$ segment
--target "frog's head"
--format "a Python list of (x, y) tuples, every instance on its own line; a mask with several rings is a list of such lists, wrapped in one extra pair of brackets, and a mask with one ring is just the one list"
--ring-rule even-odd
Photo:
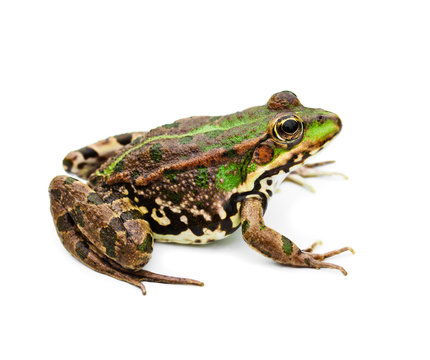
[(321, 109), (304, 107), (293, 92), (285, 91), (275, 94), (270, 98), (266, 106), (270, 113), (270, 117), (267, 121), (266, 135), (254, 150), (253, 156), (248, 168), (248, 175), (254, 180), (263, 174), (269, 176), (287, 172), (291, 167), (302, 164), (305, 160), (319, 151), (341, 131), (341, 121), (336, 114)]

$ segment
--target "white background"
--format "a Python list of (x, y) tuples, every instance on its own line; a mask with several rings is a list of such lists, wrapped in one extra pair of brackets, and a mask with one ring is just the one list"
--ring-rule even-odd
[[(429, 19), (425, 1), (263, 1), (162, 1), (2, 1), (0, 7), (0, 83), (2, 224), (1, 257), (1, 359), (132, 359), (308, 358), (323, 359), (401, 358), (428, 359), (429, 285), (429, 196), (427, 155), (429, 138)], [(145, 130), (191, 115), (222, 115), (265, 103), (273, 93), (286, 89), (294, 91), (304, 105), (335, 111), (344, 122), (343, 132), (317, 160), (338, 160), (331, 168), (346, 173), (350, 178), (311, 179), (316, 195), (289, 183), (273, 198), (265, 217), (267, 223), (304, 247), (317, 240), (325, 240), (320, 252), (348, 245), (356, 249), (356, 255), (344, 254), (331, 260), (349, 270), (347, 278), (333, 270), (296, 269), (279, 266), (249, 248), (238, 233), (226, 240), (204, 247), (157, 244), (147, 270), (204, 280), (205, 288), (147, 283), (147, 297), (134, 287), (90, 270), (71, 257), (59, 243), (50, 215), (47, 188), (54, 175), (63, 174), (61, 162), (66, 153), (111, 135), (136, 130)]]

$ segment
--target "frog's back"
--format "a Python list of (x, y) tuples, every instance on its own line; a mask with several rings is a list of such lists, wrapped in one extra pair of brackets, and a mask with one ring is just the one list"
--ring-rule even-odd
[(214, 122), (216, 118), (207, 116), (200, 116), (181, 119), (169, 124), (158, 127), (142, 134), (129, 144), (118, 150), (115, 155), (103, 164), (95, 175), (103, 174), (110, 185), (124, 180), (133, 182), (140, 176), (139, 183), (146, 181), (143, 179), (153, 179), (158, 172), (172, 166), (174, 167), (179, 161), (199, 157), (202, 151), (200, 147), (196, 145), (196, 129), (201, 129)]

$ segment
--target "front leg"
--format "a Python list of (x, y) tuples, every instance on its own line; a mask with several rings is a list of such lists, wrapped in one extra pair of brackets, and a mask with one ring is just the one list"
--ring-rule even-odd
[(312, 254), (313, 246), (305, 251), (300, 249), (289, 239), (265, 225), (263, 219), (262, 201), (257, 198), (249, 198), (242, 203), (241, 212), (242, 231), (245, 241), (252, 247), (266, 256), (283, 265), (299, 267), (320, 268), (331, 268), (340, 270), (344, 275), (348, 275), (345, 269), (340, 266), (322, 261), (324, 259), (349, 250), (353, 253), (352, 248), (346, 247), (323, 254)]

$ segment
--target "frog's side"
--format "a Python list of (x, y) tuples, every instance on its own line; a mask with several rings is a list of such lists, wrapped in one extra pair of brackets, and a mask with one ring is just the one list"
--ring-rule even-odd
[(282, 92), (272, 96), (266, 105), (251, 108), (231, 115), (212, 117), (193, 117), (179, 120), (144, 133), (131, 133), (109, 138), (69, 154), (64, 161), (65, 169), (89, 181), (87, 185), (65, 176), (56, 177), (50, 185), (51, 209), (58, 232), (66, 248), (76, 257), (92, 268), (143, 288), (142, 280), (175, 283), (202, 284), (193, 280), (163, 276), (139, 269), (149, 260), (154, 239), (160, 241), (201, 244), (223, 238), (235, 231), (241, 224), (245, 240), (253, 247), (276, 261), (286, 265), (310, 267), (333, 267), (345, 271), (338, 266), (322, 262), (324, 258), (349, 249), (345, 248), (321, 255), (311, 253), (313, 248), (302, 251), (285, 237), (264, 226), (262, 215), (276, 186), (283, 181), (293, 167), (301, 164), (309, 157), (318, 151), (341, 130), (341, 121), (335, 114), (323, 110), (303, 107), (292, 92)]

